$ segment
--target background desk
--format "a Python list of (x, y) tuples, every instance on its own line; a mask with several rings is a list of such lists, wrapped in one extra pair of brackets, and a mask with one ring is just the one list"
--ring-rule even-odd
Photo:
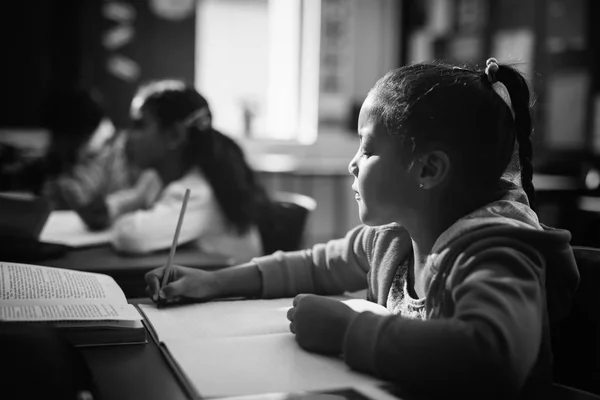
[[(36, 264), (81, 271), (102, 273), (113, 277), (122, 288), (127, 298), (146, 297), (144, 275), (149, 271), (164, 265), (168, 257), (168, 252), (158, 252), (143, 256), (127, 256), (118, 254), (109, 246), (103, 246), (90, 248), (70, 250), (62, 257), (38, 261)], [(204, 269), (218, 269), (233, 265), (232, 259), (219, 256), (204, 254), (195, 249), (183, 246), (178, 249), (173, 263), (195, 268)]]

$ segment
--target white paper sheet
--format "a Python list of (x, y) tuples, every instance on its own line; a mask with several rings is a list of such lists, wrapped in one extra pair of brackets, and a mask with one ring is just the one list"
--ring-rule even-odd
[(190, 339), (169, 342), (167, 346), (173, 356), (200, 394), (205, 397), (282, 392), (331, 389), (366, 384), (374, 384), (381, 382), (372, 377), (354, 372), (340, 359), (318, 355), (307, 352), (299, 347), (292, 333), (280, 333), (280, 334), (195, 340)]
[(274, 300), (252, 300), (224, 301), (195, 304), (188, 304), (159, 309), (155, 306), (142, 304), (138, 306), (143, 312), (151, 323), (161, 341), (168, 345), (179, 340), (261, 335), (277, 333), (284, 333), (289, 331), (286, 316), (287, 310), (292, 306), (292, 299), (278, 299)]
[(247, 395), (219, 397), (220, 400), (400, 400), (399, 398), (387, 392), (384, 388), (380, 388), (370, 385), (354, 385), (351, 387), (327, 390), (327, 393), (311, 391), (293, 392), (266, 393)]
[(64, 244), (74, 247), (82, 247), (98, 245), (110, 243), (112, 236), (112, 232), (110, 229), (96, 232), (89, 231), (81, 219), (75, 212), (66, 210), (58, 210), (51, 213), (40, 235), (39, 240), (43, 242)]
[[(289, 332), (289, 322), (286, 316), (287, 311), (292, 305), (293, 298), (282, 298), (284, 299), (258, 300), (218, 301), (198, 304), (189, 304), (160, 309), (153, 305), (140, 304), (139, 307), (151, 323), (161, 341), (169, 345), (174, 341), (191, 338), (198, 339), (248, 336), (273, 334)], [(366, 310), (382, 314), (390, 314), (385, 308), (374, 303), (347, 296), (335, 296), (356, 311), (361, 312)]]

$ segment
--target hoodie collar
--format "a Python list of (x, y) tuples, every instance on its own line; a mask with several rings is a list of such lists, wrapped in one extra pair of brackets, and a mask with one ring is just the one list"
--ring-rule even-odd
[(507, 225), (526, 229), (543, 230), (536, 214), (529, 206), (526, 194), (521, 187), (511, 186), (499, 200), (495, 201), (468, 214), (458, 220), (439, 236), (432, 249), (432, 254), (436, 254), (445, 247), (454, 239), (468, 232), (485, 226), (496, 225)]

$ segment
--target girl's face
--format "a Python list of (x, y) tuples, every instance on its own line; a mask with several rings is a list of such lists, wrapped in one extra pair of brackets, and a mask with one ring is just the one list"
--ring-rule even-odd
[(169, 148), (166, 132), (161, 129), (157, 119), (149, 112), (138, 109), (132, 111), (133, 126), (128, 133), (128, 137), (126, 147), (126, 152), (129, 162), (143, 170), (150, 168), (156, 168), (166, 156)]
[(402, 160), (398, 139), (388, 134), (384, 128), (378, 125), (375, 119), (371, 115), (372, 100), (369, 96), (363, 104), (359, 114), (358, 127), (358, 133), (360, 140), (360, 145), (356, 154), (349, 164), (349, 171), (355, 178), (352, 187), (359, 206), (360, 219), (365, 224), (373, 226), (382, 225), (394, 222), (402, 223), (403, 217), (411, 209), (412, 199), (415, 188), (415, 181), (410, 174), (410, 170)]

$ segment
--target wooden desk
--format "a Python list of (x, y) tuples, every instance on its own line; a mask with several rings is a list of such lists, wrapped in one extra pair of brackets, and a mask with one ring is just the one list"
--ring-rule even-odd
[(164, 399), (177, 400), (187, 400), (195, 398), (194, 394), (187, 391), (185, 386), (177, 377), (154, 340), (148, 334), (149, 342), (145, 345), (132, 345), (80, 348), (81, 352), (85, 359), (91, 371), (101, 399), (120, 400), (160, 400)]
[[(167, 261), (168, 251), (154, 253), (143, 256), (127, 256), (118, 254), (109, 246), (96, 247), (70, 250), (62, 257), (35, 262), (36, 264), (81, 271), (102, 273), (113, 277), (122, 288), (127, 298), (134, 298), (145, 297), (145, 287), (144, 276), (147, 272), (164, 265)], [(173, 263), (195, 268), (204, 269), (218, 269), (233, 265), (232, 259), (201, 253), (197, 250), (183, 246), (178, 249)]]

